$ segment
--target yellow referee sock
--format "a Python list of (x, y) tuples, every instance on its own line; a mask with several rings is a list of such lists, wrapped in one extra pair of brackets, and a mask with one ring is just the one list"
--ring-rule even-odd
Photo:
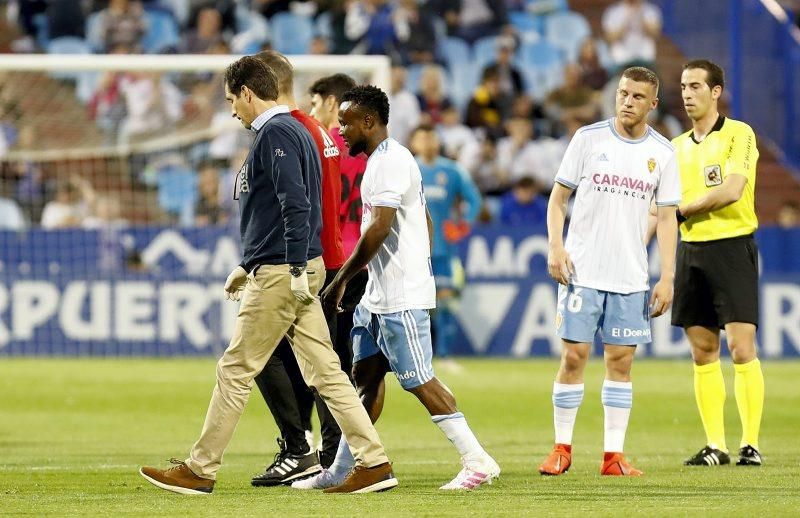
[(694, 385), (696, 400), (707, 439), (707, 444), (727, 452), (724, 429), (724, 407), (726, 392), (720, 361), (718, 360), (712, 363), (700, 366), (694, 364)]
[(744, 364), (735, 364), (735, 396), (742, 425), (742, 435), (741, 446), (749, 445), (758, 450), (759, 434), (764, 402), (764, 380), (759, 358)]

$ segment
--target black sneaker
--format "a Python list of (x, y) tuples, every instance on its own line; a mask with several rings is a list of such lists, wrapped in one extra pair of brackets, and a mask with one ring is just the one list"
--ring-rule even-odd
[(749, 445), (747, 445), (739, 449), (739, 458), (736, 464), (738, 466), (762, 466), (762, 458), (760, 454), (756, 449)]
[(690, 458), (684, 461), (684, 465), (689, 466), (708, 466), (725, 465), (730, 464), (730, 455), (718, 449), (705, 446), (696, 454)]
[(274, 462), (266, 468), (265, 472), (252, 478), (251, 482), (252, 486), (273, 486), (285, 484), (289, 484), (293, 481), (313, 475), (322, 470), (316, 451), (311, 451), (305, 454), (296, 455), (290, 454), (286, 448), (285, 440), (278, 439), (280, 451), (275, 455)]

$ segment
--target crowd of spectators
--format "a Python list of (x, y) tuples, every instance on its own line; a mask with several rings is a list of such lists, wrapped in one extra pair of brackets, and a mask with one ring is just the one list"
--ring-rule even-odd
[[(648, 0), (619, 0), (606, 9), (596, 34), (583, 16), (569, 9), (567, 0), (266, 0), (10, 0), (6, 15), (18, 24), (22, 36), (12, 45), (16, 51), (45, 51), (60, 38), (81, 38), (90, 51), (121, 54), (148, 52), (202, 54), (253, 53), (265, 48), (319, 54), (384, 54), (392, 59), (390, 135), (406, 145), (413, 129), (422, 124), (432, 124), (440, 135), (443, 155), (455, 160), (469, 173), (487, 201), (483, 218), (512, 225), (543, 221), (546, 198), (569, 140), (578, 127), (612, 115), (619, 70), (631, 64), (654, 65), (661, 26), (661, 10)], [(211, 126), (229, 119), (217, 74), (111, 73), (97, 76), (84, 102), (87, 112), (111, 145), (123, 144), (158, 131), (179, 126), (184, 119), (201, 112), (211, 113)], [(135, 174), (137, 182), (156, 190), (166, 221), (190, 225), (224, 224), (234, 219), (229, 176), (238, 169), (247, 135), (227, 133), (184, 153), (149, 158)], [(88, 227), (103, 221), (124, 222), (112, 197), (92, 194), (86, 178), (66, 178), (37, 190), (30, 186), (39, 171), (35, 164), (17, 164), (15, 191), (0, 199), (0, 213), (9, 212), (5, 205), (29, 195), (32, 203), (22, 203), (21, 218), (6, 218), (2, 223), (29, 220), (50, 228), (81, 224)], [(681, 131), (677, 120), (661, 109), (651, 123), (669, 139)], [(0, 128), (0, 156), (19, 142), (18, 128)]]

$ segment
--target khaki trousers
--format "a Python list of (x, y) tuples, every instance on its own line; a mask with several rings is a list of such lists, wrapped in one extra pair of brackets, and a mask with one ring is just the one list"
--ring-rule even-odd
[[(341, 369), (338, 357), (333, 349), (319, 298), (307, 307), (296, 300), (290, 289), (289, 265), (279, 265), (262, 265), (249, 277), (244, 290), (231, 342), (217, 365), (216, 382), (200, 438), (194, 445), (186, 462), (189, 468), (200, 477), (214, 479), (221, 463), (224, 451), (231, 439), (249, 396), (255, 376), (261, 371), (283, 336), (289, 338), (305, 381), (310, 387), (315, 387), (337, 421), (358, 464), (371, 467), (388, 461), (376, 431), (346, 374)], [(307, 269), (310, 291), (316, 295), (323, 284), (326, 272), (321, 257), (309, 262)]]

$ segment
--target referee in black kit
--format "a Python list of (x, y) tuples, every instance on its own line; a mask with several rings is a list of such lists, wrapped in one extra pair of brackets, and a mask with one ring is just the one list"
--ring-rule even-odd
[(321, 166), (311, 135), (290, 115), (287, 106), (277, 105), (278, 89), (276, 75), (256, 57), (246, 56), (230, 65), (225, 74), (225, 94), (234, 115), (246, 128), (255, 130), (257, 135), (236, 182), (241, 216), (240, 228), (244, 260), (231, 273), (225, 283), (226, 298), (242, 301), (230, 343), (217, 365), (216, 382), (201, 434), (185, 461), (174, 460), (171, 469), (141, 468), (141, 475), (159, 488), (183, 494), (207, 494), (212, 492), (224, 451), (229, 443), (249, 397), (254, 378), (262, 369), (284, 335), (289, 338), (304, 378), (308, 385), (316, 388), (338, 423), (357, 463), (338, 492), (370, 492), (393, 488), (397, 482), (375, 429), (333, 350), (325, 318), (317, 295), (325, 279), (320, 238), (321, 219), (320, 200)]

